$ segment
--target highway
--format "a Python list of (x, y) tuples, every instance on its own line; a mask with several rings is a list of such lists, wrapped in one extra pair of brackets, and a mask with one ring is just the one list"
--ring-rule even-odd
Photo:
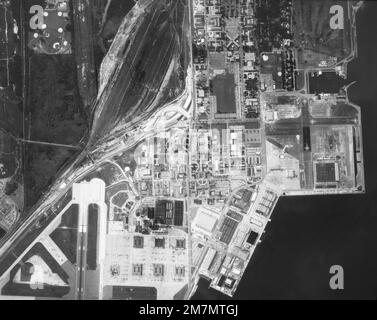
[[(58, 173), (59, 178), (44, 195), (38, 203), (31, 211), (32, 212), (27, 219), (15, 227), (13, 231), (3, 238), (0, 244), (0, 265), (8, 258), (9, 254), (15, 255), (15, 248), (27, 238), (32, 230), (46, 227), (39, 225), (41, 219), (46, 217), (46, 211), (53, 206), (58, 204), (61, 199), (71, 188), (74, 183), (80, 181), (90, 172), (101, 166), (105, 162), (114, 156), (130, 149), (135, 146), (143, 140), (156, 134), (155, 124), (144, 123), (145, 117), (154, 122), (165, 113), (177, 112), (177, 116), (167, 119), (164, 127), (168, 130), (174, 127), (178, 119), (189, 116), (187, 111), (191, 105), (191, 92), (186, 90), (176, 99), (159, 110), (157, 108), (134, 122), (132, 127), (125, 128), (113, 140), (111, 144), (105, 142), (99, 145), (94, 137), (111, 130), (118, 122), (114, 115), (119, 119), (120, 109), (127, 101), (130, 87), (135, 79), (130, 74), (129, 67), (121, 63), (120, 72), (115, 73), (98, 100), (97, 111), (92, 129), (93, 133), (88, 144), (73, 163)], [(132, 63), (136, 62), (139, 53), (145, 40), (143, 35), (139, 35), (142, 40), (135, 38), (135, 42), (140, 42), (134, 45)], [(146, 109), (153, 104), (156, 94), (154, 94), (140, 109)], [(165, 76), (160, 65), (153, 71), (160, 74), (161, 82)], [(175, 52), (171, 52), (165, 55), (171, 60)], [(170, 46), (168, 51), (176, 51), (175, 46)], [(151, 23), (146, 26), (146, 31), (150, 31)], [(135, 127), (144, 128), (140, 130), (135, 134)], [(154, 11), (153, 15), (156, 20), (157, 15)], [(170, 63), (164, 63), (165, 69)], [(121, 109), (126, 114), (128, 109)], [(131, 137), (125, 141), (124, 136)], [(5, 273), (1, 272), (0, 277)]]
[[(24, 223), (13, 232), (12, 236), (0, 247), (0, 265), (2, 260), (12, 249), (12, 247), (17, 246), (29, 233), (38, 223), (40, 218), (44, 216), (47, 209), (57, 204), (62, 196), (70, 190), (73, 184), (83, 179), (90, 172), (102, 166), (106, 161), (119, 154), (132, 148), (145, 139), (153, 136), (159, 132), (152, 127), (151, 130), (135, 136), (126, 143), (116, 143), (111, 150), (106, 150), (101, 159), (98, 160), (94, 165), (89, 162), (76, 171), (76, 162), (71, 166), (63, 176), (64, 178), (59, 179), (52, 188), (50, 192), (46, 195), (42, 203)], [(164, 127), (168, 130), (176, 126), (176, 121), (171, 121)], [(84, 158), (90, 153), (86, 150), (79, 158), (77, 163), (80, 163), (82, 158)], [(151, 118), (155, 119), (157, 115)], [(97, 151), (101, 154), (102, 154), (102, 151)]]

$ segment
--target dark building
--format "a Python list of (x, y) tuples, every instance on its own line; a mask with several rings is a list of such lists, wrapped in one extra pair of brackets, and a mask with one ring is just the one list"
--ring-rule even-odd
[(185, 249), (186, 247), (186, 240), (184, 239), (177, 239), (176, 242), (176, 248), (181, 249)]
[(175, 201), (174, 208), (174, 225), (177, 226), (181, 226), (183, 225), (184, 211), (184, 202), (182, 201)]
[(316, 181), (319, 183), (332, 183), (336, 182), (336, 164), (334, 163), (317, 163), (316, 166)]
[(242, 220), (243, 216), (240, 214), (232, 210), (230, 210), (227, 212), (227, 216), (231, 217), (231, 218), (240, 222)]
[(220, 287), (225, 287), (229, 289), (231, 289), (233, 288), (235, 283), (235, 279), (231, 278), (232, 277), (227, 277), (224, 275), (222, 275), (219, 280), (218, 285)]
[(21, 281), (25, 282), (29, 282), (31, 279), (31, 277), (34, 272), (34, 268), (33, 264), (27, 262), (21, 266)]
[(141, 236), (134, 236), (134, 248), (143, 248), (144, 246), (144, 238)]
[(155, 238), (155, 247), (158, 248), (165, 248), (165, 239), (163, 238)]
[(155, 209), (153, 208), (149, 208), (151, 207), (147, 208), (147, 215), (149, 219), (154, 219), (155, 217)]
[(173, 221), (173, 203), (170, 201), (164, 200), (160, 200), (156, 202), (155, 219), (157, 223), (170, 225)]
[(167, 201), (157, 201), (156, 204), (155, 216), (155, 220), (159, 223), (165, 224), (166, 218), (166, 205)]
[(255, 245), (257, 240), (259, 236), (260, 235), (256, 232), (255, 231), (251, 231), (251, 232), (247, 240), (247, 244), (248, 243), (252, 245)]
[(221, 234), (220, 241), (226, 244), (229, 244), (237, 228), (238, 224), (238, 222), (230, 218), (226, 217), (220, 229)]

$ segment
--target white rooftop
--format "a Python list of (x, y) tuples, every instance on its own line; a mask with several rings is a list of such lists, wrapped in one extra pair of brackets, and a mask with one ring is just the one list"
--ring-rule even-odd
[(192, 232), (193, 232), (206, 235), (206, 236), (210, 236), (212, 233), (219, 217), (219, 215), (211, 210), (204, 208), (200, 208), (192, 223)]

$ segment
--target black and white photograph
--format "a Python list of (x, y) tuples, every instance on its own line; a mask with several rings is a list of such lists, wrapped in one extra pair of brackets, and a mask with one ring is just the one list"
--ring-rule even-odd
[(6, 300), (121, 300), (131, 319), (219, 317), (234, 319), (248, 314), (248, 300), (377, 300), (377, 1), (335, 0), (0, 0), (0, 306)]

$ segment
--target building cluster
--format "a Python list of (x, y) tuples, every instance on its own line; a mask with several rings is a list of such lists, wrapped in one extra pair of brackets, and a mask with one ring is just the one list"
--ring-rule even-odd
[[(246, 119), (258, 119), (260, 115), (259, 86), (260, 78), (260, 74), (258, 68), (259, 64), (259, 60), (255, 51), (250, 52), (245, 52), (244, 56), (243, 67), (243, 75), (245, 84), (244, 91), (245, 115)], [(253, 46), (247, 49), (248, 51), (252, 50)]]
[(248, 189), (241, 188), (231, 196), (229, 204), (222, 211), (209, 207), (200, 207), (192, 222), (191, 226), (193, 237), (193, 266), (195, 266), (197, 274), (211, 280), (211, 287), (232, 297), (236, 289), (257, 244), (268, 222), (273, 209), (276, 204), (280, 194), (275, 188), (267, 185), (258, 185), (260, 186)]
[(138, 190), (141, 196), (146, 197), (163, 197), (184, 198), (187, 194), (187, 176), (188, 168), (187, 164), (189, 143), (188, 134), (187, 130), (179, 132), (173, 131), (148, 139), (136, 150), (135, 154), (137, 166), (134, 176)]
[(12, 201), (6, 198), (2, 197), (0, 197), (0, 228), (7, 231), (12, 227), (17, 220), (19, 216), (19, 214), (16, 207)]
[(260, 115), (259, 88), (260, 77), (259, 72), (260, 60), (258, 47), (256, 41), (256, 31), (257, 21), (255, 17), (255, 1), (247, 0), (243, 0), (241, 3), (241, 19), (240, 23), (241, 29), (241, 38), (243, 54), (242, 67), (245, 86), (244, 87), (244, 110), (246, 119), (258, 119)]
[(292, 25), (292, 0), (283, 0), (279, 1), (271, 0), (255, 0), (255, 16), (257, 25), (256, 32), (257, 42), (260, 52), (271, 52), (275, 49), (280, 49), (288, 41), (292, 39), (292, 35), (291, 31)]
[(159, 299), (173, 299), (175, 294), (187, 283), (189, 278), (188, 261), (188, 238), (183, 234), (166, 237), (160, 236), (126, 235), (121, 237), (112, 237), (108, 239), (108, 250), (105, 266), (107, 271), (104, 276), (104, 284), (107, 286), (155, 287)]
[[(260, 116), (260, 88), (261, 66), (259, 53), (255, 38), (256, 21), (255, 16), (255, 2), (250, 0), (230, 1), (220, 0), (218, 1), (194, 1), (194, 58), (197, 114), (196, 126), (191, 135), (189, 197), (197, 211), (192, 219), (191, 228), (193, 240), (192, 262), (197, 276), (202, 276), (212, 281), (210, 286), (230, 296), (234, 293), (280, 194), (280, 191), (263, 183), (256, 185), (265, 176), (264, 159), (262, 144), (263, 134), (259, 124)], [(249, 188), (241, 187), (249, 184)]]
[(176, 182), (185, 185), (186, 173), (176, 167), (176, 162), (184, 166), (188, 159), (179, 158), (187, 151), (181, 147), (186, 145), (187, 132), (167, 137), (163, 135), (145, 140), (133, 152), (135, 166), (131, 168), (126, 167), (124, 176), (113, 182), (106, 189), (106, 201), (109, 211), (107, 225), (106, 256), (104, 282), (104, 286), (111, 287), (127, 286), (144, 287), (155, 286), (158, 299), (173, 299), (175, 294), (181, 290), (187, 283), (189, 278), (188, 262), (189, 252), (187, 228), (187, 203), (182, 189), (174, 193), (174, 187)]
[(263, 165), (261, 143), (261, 129), (248, 127), (244, 125), (232, 126), (228, 128), (224, 128), (214, 125), (213, 129), (200, 129), (191, 136), (191, 151), (190, 196), (199, 204), (217, 205), (222, 206), (227, 200), (234, 186), (233, 180), (238, 181), (240, 180), (252, 182), (259, 181), (263, 175)]
[(206, 30), (206, 13), (207, 9), (205, 5), (205, 0), (193, 0), (194, 12), (194, 18), (193, 49), (195, 73), (196, 95), (196, 103), (198, 114), (198, 119), (206, 121), (209, 117), (211, 112), (210, 107), (210, 94), (209, 81), (208, 58)]
[[(193, 239), (193, 265), (197, 266), (196, 273), (211, 280), (212, 287), (232, 297), (280, 194), (280, 187), (265, 180), (266, 170), (266, 151), (263, 146), (264, 134), (262, 116), (261, 96), (263, 92), (294, 91), (294, 59), (290, 38), (290, 7), (282, 9), (283, 16), (279, 10), (281, 6), (278, 2), (246, 0), (194, 0), (194, 60), (196, 95), (196, 126), (191, 135), (189, 196), (197, 210), (191, 224)], [(301, 114), (297, 101), (286, 101), (282, 98), (274, 103), (263, 117), (282, 119), (298, 118)], [(270, 22), (268, 17), (261, 17), (262, 11), (271, 16), (270, 9), (280, 18)], [(276, 34), (272, 36), (265, 29), (267, 22)], [(290, 1), (285, 1), (286, 5), (291, 5)]]
[[(254, 42), (255, 34), (254, 1), (250, 0), (199, 0), (194, 2), (194, 64), (196, 72), (196, 96), (198, 119), (203, 121), (237, 119), (255, 119), (259, 118), (258, 83), (258, 52)], [(222, 95), (226, 89), (230, 90), (225, 94), (230, 98), (227, 102)], [(230, 92), (234, 87), (234, 93)]]
[(355, 132), (353, 128), (349, 126), (341, 126), (331, 125), (329, 126), (321, 126), (309, 128), (312, 132), (311, 149), (313, 157), (314, 187), (319, 190), (340, 189), (352, 188), (356, 187), (356, 179), (354, 178), (357, 173), (357, 149)]
[(226, 202), (237, 181), (248, 181), (252, 183), (261, 179), (263, 175), (262, 134), (258, 121), (260, 116), (259, 83), (259, 61), (258, 52), (254, 38), (256, 22), (254, 15), (255, 2), (251, 0), (198, 0), (193, 2), (194, 12), (194, 58), (196, 97), (196, 128), (191, 134), (191, 155), (189, 195), (194, 198), (196, 203), (221, 206)]
[(295, 58), (293, 54), (293, 46), (291, 30), (292, 28), (292, 0), (276, 1), (267, 0), (269, 1), (255, 1), (255, 38), (261, 59), (261, 91), (271, 91), (280, 90), (295, 91)]
[[(269, 1), (239, 0), (196, 0), (194, 4), (194, 58), (196, 93), (197, 119), (203, 122), (239, 119), (259, 120), (260, 116), (260, 103), (259, 98), (260, 92), (282, 90), (291, 91), (295, 90), (295, 78), (296, 68), (291, 39), (291, 13), (292, 5), (291, 1), (285, 1), (287, 8), (278, 3)], [(275, 32), (273, 40), (267, 37), (271, 32)], [(270, 15), (266, 17), (262, 16), (263, 12)], [(270, 17), (277, 14), (276, 20)], [(274, 30), (263, 30), (270, 27)]]

